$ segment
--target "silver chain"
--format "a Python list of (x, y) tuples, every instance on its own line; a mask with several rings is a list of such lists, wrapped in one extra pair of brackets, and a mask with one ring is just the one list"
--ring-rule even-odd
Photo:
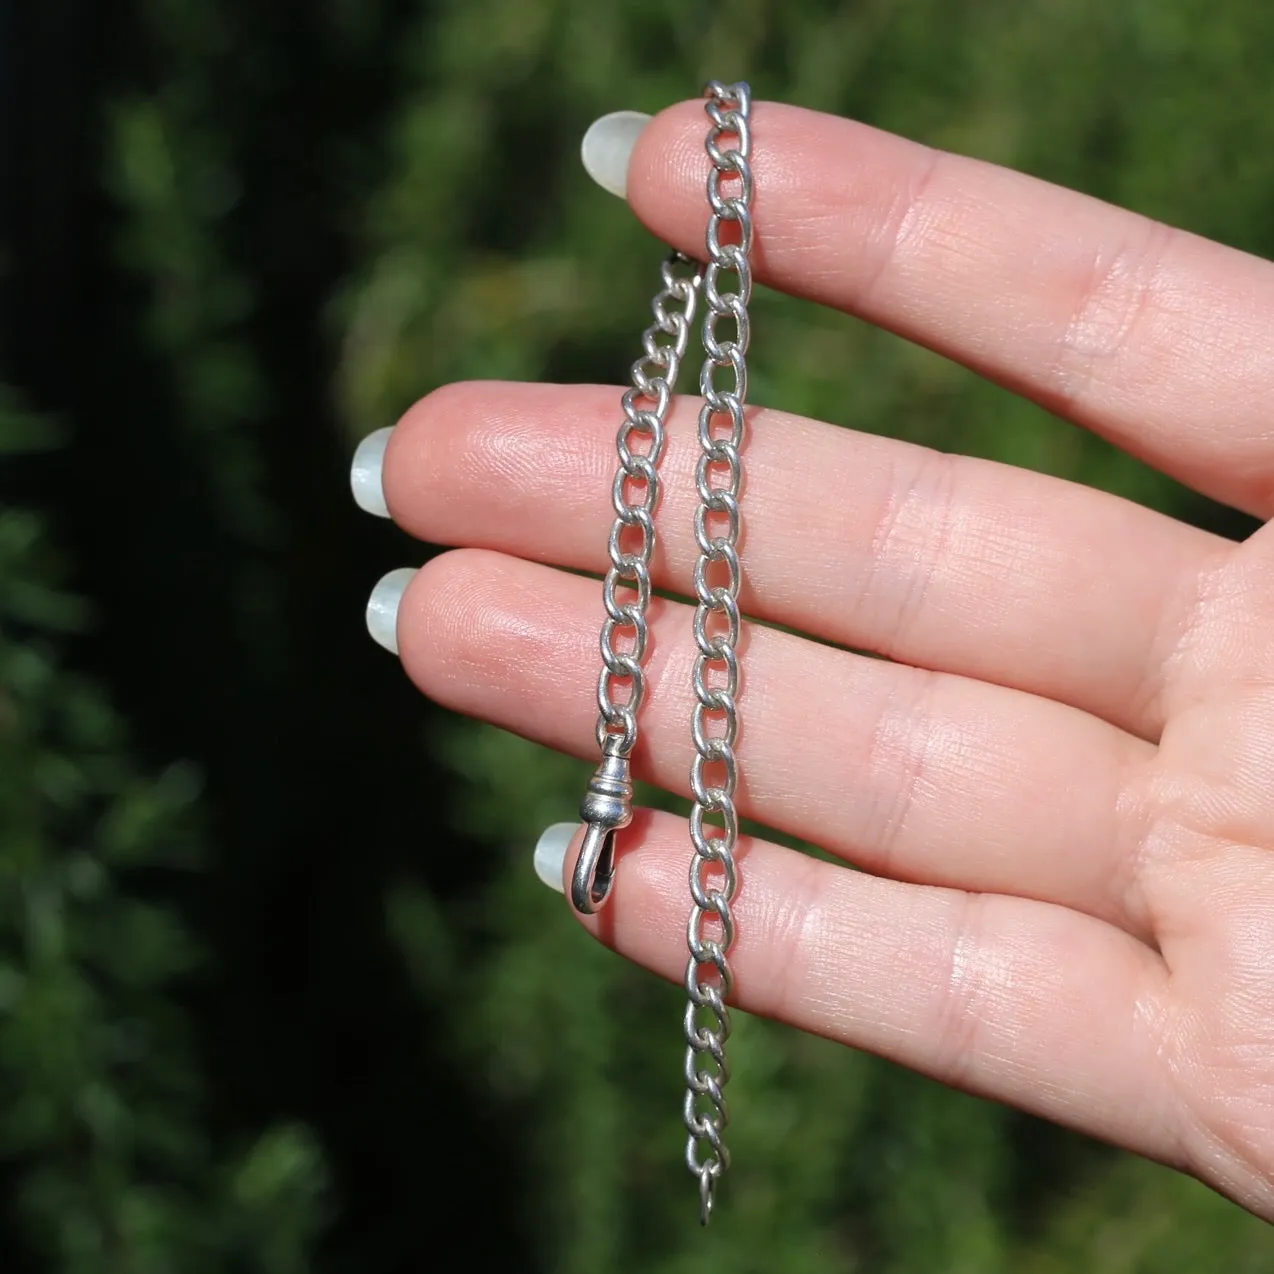
[[(644, 354), (631, 369), (631, 385), (622, 398), (624, 417), (615, 440), (619, 461), (612, 484), (612, 504), (616, 515), (607, 544), (610, 562), (602, 590), (607, 617), (599, 638), (603, 665), (597, 683), (597, 741), (604, 757), (581, 804), (581, 817), (588, 827), (572, 882), (572, 903), (583, 914), (592, 914), (605, 902), (614, 879), (614, 833), (631, 822), (630, 756), (637, 740), (637, 715), (645, 695), (644, 661), (648, 642), (647, 611), (651, 593), (650, 566), (655, 540), (654, 514), (659, 496), (658, 466), (664, 449), (667, 414), (694, 320), (701, 277), (686, 257), (674, 252), (662, 265), (662, 289), (652, 301), (654, 321), (641, 338)], [(617, 698), (616, 688), (626, 683), (627, 694)]]
[[(655, 321), (642, 338), (646, 356), (634, 365), (617, 442), (619, 461), (611, 492), (615, 514), (603, 593), (607, 617), (602, 629), (597, 734), (602, 759), (580, 807), (586, 834), (572, 880), (571, 899), (577, 910), (589, 915), (604, 905), (614, 881), (614, 834), (632, 820), (630, 756), (637, 738), (637, 716), (645, 691), (644, 669), (659, 465), (669, 404), (701, 289), (704, 302), (698, 440), (695, 591), (693, 740), (690, 889), (693, 901), (687, 929), (689, 957), (684, 981), (689, 998), (684, 1016), (686, 1163), (699, 1182), (701, 1222), (710, 1220), (716, 1183), (731, 1163), (723, 1134), (729, 1118), (723, 1091), (729, 1076), (725, 1050), (731, 1027), (726, 1001), (733, 985), (728, 955), (736, 931), (731, 908), (737, 889), (737, 718), (740, 564), (737, 550), (740, 528), (741, 449), (744, 441), (753, 225), (749, 86), (712, 81), (706, 87), (709, 222), (706, 234), (707, 265), (691, 277), (677, 273), (678, 254), (663, 265), (663, 288), (653, 303)], [(721, 291), (722, 275), (734, 275), (734, 291)], [(644, 453), (633, 451), (636, 436), (649, 440)], [(628, 683), (627, 697), (616, 699), (616, 683)]]
[[(706, 183), (711, 212), (706, 233), (708, 260), (703, 279), (703, 362), (700, 379), (698, 498), (693, 530), (700, 554), (693, 574), (697, 604), (692, 630), (698, 650), (693, 671), (694, 704), (691, 730), (695, 751), (689, 779), (694, 801), (690, 817), (690, 836), (694, 851), (689, 874), (692, 903), (687, 930), (688, 947), (684, 1118), (688, 1132), (685, 1161), (699, 1183), (702, 1224), (710, 1220), (716, 1182), (729, 1167), (730, 1155), (722, 1137), (729, 1118), (723, 1091), (729, 1075), (724, 1049), (732, 1027), (726, 1003), (733, 981), (727, 956), (736, 932), (731, 907), (739, 883), (734, 851), (738, 834), (736, 759), (740, 568), (737, 547), (740, 529), (741, 448), (744, 440), (751, 267), (753, 182), (751, 169), (750, 90), (745, 83), (726, 85), (714, 81), (705, 88), (706, 110), (712, 122), (705, 145), (712, 166)], [(737, 225), (736, 242), (723, 242), (723, 229)], [(734, 275), (734, 291), (721, 291), (722, 275)], [(735, 144), (722, 148), (723, 139), (732, 136)], [(704, 932), (711, 919), (713, 936)]]

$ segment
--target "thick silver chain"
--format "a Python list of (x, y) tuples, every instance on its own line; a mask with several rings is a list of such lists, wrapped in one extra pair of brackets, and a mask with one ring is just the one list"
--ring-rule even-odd
[[(597, 685), (597, 740), (603, 756), (580, 808), (587, 831), (572, 881), (571, 900), (578, 911), (590, 915), (606, 902), (614, 879), (614, 834), (630, 822), (632, 793), (630, 757), (637, 740), (637, 715), (645, 695), (644, 663), (648, 641), (647, 611), (651, 593), (650, 566), (656, 535), (654, 515), (659, 495), (658, 466), (664, 450), (667, 414), (694, 320), (701, 275), (686, 258), (675, 252), (662, 266), (662, 288), (651, 304), (655, 320), (642, 336), (644, 355), (632, 365), (631, 385), (622, 398), (624, 417), (615, 440), (619, 461), (612, 484), (612, 504), (616, 514), (608, 541), (609, 565), (602, 589), (607, 616), (600, 637), (602, 666)], [(615, 693), (626, 683), (626, 694)]]
[[(645, 691), (644, 669), (659, 463), (670, 399), (701, 290), (704, 303), (698, 432), (695, 594), (692, 734), (693, 738), (690, 889), (693, 902), (687, 929), (684, 1120), (687, 1129), (686, 1164), (698, 1180), (702, 1224), (710, 1220), (716, 1184), (731, 1162), (723, 1137), (729, 1116), (723, 1092), (729, 1076), (725, 1050), (731, 1027), (726, 1001), (733, 985), (728, 955), (736, 931), (731, 908), (737, 889), (737, 717), (740, 565), (737, 549), (740, 531), (741, 449), (744, 441), (753, 225), (749, 86), (712, 81), (706, 87), (709, 222), (706, 234), (707, 265), (691, 278), (677, 273), (677, 255), (663, 265), (663, 288), (653, 303), (655, 322), (642, 337), (646, 356), (634, 365), (617, 442), (619, 460), (611, 495), (616, 515), (609, 541), (610, 566), (603, 586), (607, 618), (602, 628), (597, 733), (602, 759), (580, 807), (586, 833), (572, 881), (571, 902), (586, 915), (603, 906), (613, 885), (615, 832), (631, 822), (631, 754), (637, 738), (637, 716)], [(638, 435), (649, 441), (642, 454), (632, 448)], [(627, 697), (616, 698), (616, 683), (628, 683)], [(625, 548), (625, 539), (636, 533), (637, 545)]]
[[(710, 213), (706, 236), (708, 259), (702, 285), (704, 308), (702, 338), (705, 356), (700, 377), (698, 498), (693, 531), (700, 554), (693, 574), (697, 605), (692, 629), (698, 650), (693, 670), (694, 705), (691, 730), (695, 753), (689, 781), (694, 800), (690, 818), (690, 836), (694, 851), (689, 874), (692, 900), (687, 932), (688, 942), (684, 1118), (688, 1132), (685, 1161), (699, 1183), (702, 1224), (710, 1220), (716, 1183), (731, 1161), (723, 1136), (729, 1118), (723, 1091), (729, 1075), (725, 1052), (731, 1022), (725, 1002), (733, 985), (728, 955), (736, 931), (731, 907), (738, 885), (735, 851), (738, 833), (736, 760), (740, 568), (737, 550), (740, 526), (741, 449), (744, 441), (751, 268), (753, 179), (751, 174), (750, 91), (747, 85), (711, 82), (705, 91), (711, 125), (705, 145), (712, 166), (706, 182)], [(733, 290), (722, 291), (723, 276), (733, 275)], [(722, 238), (728, 226), (738, 226), (729, 243)]]

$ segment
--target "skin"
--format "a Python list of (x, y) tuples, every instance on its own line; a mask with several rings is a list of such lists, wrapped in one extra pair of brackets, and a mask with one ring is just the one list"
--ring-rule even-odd
[[(745, 635), (741, 812), (866, 869), (854, 872), (754, 838), (742, 840), (734, 1001), (746, 1009), (896, 1060), (948, 1083), (1034, 1112), (1190, 1172), (1266, 1219), (1274, 1219), (1274, 546), (1269, 527), (1237, 545), (1077, 484), (756, 409), (747, 445), (745, 610), (805, 636), (754, 626)], [(1266, 519), (1274, 508), (1274, 265), (1030, 178), (812, 112), (763, 102), (754, 113), (758, 281), (857, 315), (934, 349), (1085, 427), (1213, 498)], [(581, 757), (593, 756), (598, 584), (558, 568), (604, 571), (617, 388), (494, 384), (449, 385), (415, 405), (393, 433), (384, 459), (385, 498), (398, 525), (425, 541), (456, 546), (417, 573), (401, 602), (397, 629), (403, 665), (417, 686), (437, 702)], [(687, 826), (671, 815), (641, 812), (626, 835), (612, 903), (583, 927), (623, 955), (674, 980), (683, 975)], [(702, 105), (689, 101), (658, 115), (641, 136), (629, 168), (628, 201), (657, 237), (694, 254), (703, 240)], [(656, 599), (638, 775), (677, 792), (687, 786), (692, 646), (689, 608)], [(670, 423), (655, 583), (690, 592), (695, 402), (678, 401)], [(887, 655), (871, 660), (824, 642)]]

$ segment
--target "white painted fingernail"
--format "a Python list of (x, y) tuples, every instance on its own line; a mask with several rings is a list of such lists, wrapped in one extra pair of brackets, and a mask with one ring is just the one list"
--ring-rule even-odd
[(638, 137), (650, 119), (650, 115), (634, 111), (618, 111), (599, 118), (586, 130), (581, 147), (581, 157), (586, 171), (603, 189), (621, 198), (626, 196), (627, 172), (630, 157)]
[(393, 428), (387, 427), (375, 431), (364, 438), (356, 449), (351, 466), (350, 479), (353, 497), (358, 507), (371, 514), (385, 518), (389, 517), (389, 511), (384, 497), (382, 473), (384, 452)]
[(534, 867), (537, 875), (541, 881), (559, 893), (563, 892), (563, 869), (567, 850), (580, 825), (576, 823), (555, 823), (544, 831), (537, 842), (534, 853)]
[(401, 568), (388, 573), (377, 583), (370, 596), (366, 611), (366, 622), (369, 633), (376, 642), (392, 653), (398, 654), (397, 627), (397, 617), (402, 595), (416, 572), (416, 568)]

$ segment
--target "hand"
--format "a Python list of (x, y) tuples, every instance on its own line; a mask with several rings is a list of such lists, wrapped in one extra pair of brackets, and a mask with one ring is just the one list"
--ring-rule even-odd
[[(891, 1058), (947, 1082), (1048, 1117), (1191, 1172), (1266, 1218), (1274, 1218), (1274, 540), (1266, 528), (1237, 545), (1084, 486), (756, 409), (745, 454), (745, 610), (808, 637), (754, 625), (744, 639), (740, 812), (866, 869), (854, 872), (757, 839), (742, 842), (735, 999), (744, 1008)], [(1080, 424), (1207, 495), (1264, 519), (1274, 505), (1274, 265), (1039, 182), (811, 112), (762, 103), (754, 115), (758, 281), (864, 317), (955, 359)], [(599, 586), (555, 567), (604, 570), (618, 388), (464, 384), (434, 392), (356, 459), (355, 490), (419, 538), (461, 547), (378, 587), (368, 617), (422, 691), (443, 704), (584, 758), (593, 756)], [(625, 831), (613, 903), (585, 927), (618, 952), (673, 979), (684, 972), (688, 842), (684, 821), (653, 812)], [(661, 239), (692, 254), (702, 250), (702, 105), (685, 102), (642, 130), (626, 170), (630, 205)], [(687, 789), (692, 645), (689, 608), (656, 601), (638, 776), (679, 792)], [(695, 403), (680, 401), (669, 423), (656, 584), (690, 592)], [(555, 837), (567, 878), (580, 837)], [(627, 146), (617, 143), (609, 168), (622, 177)], [(880, 652), (874, 660), (823, 643)]]

